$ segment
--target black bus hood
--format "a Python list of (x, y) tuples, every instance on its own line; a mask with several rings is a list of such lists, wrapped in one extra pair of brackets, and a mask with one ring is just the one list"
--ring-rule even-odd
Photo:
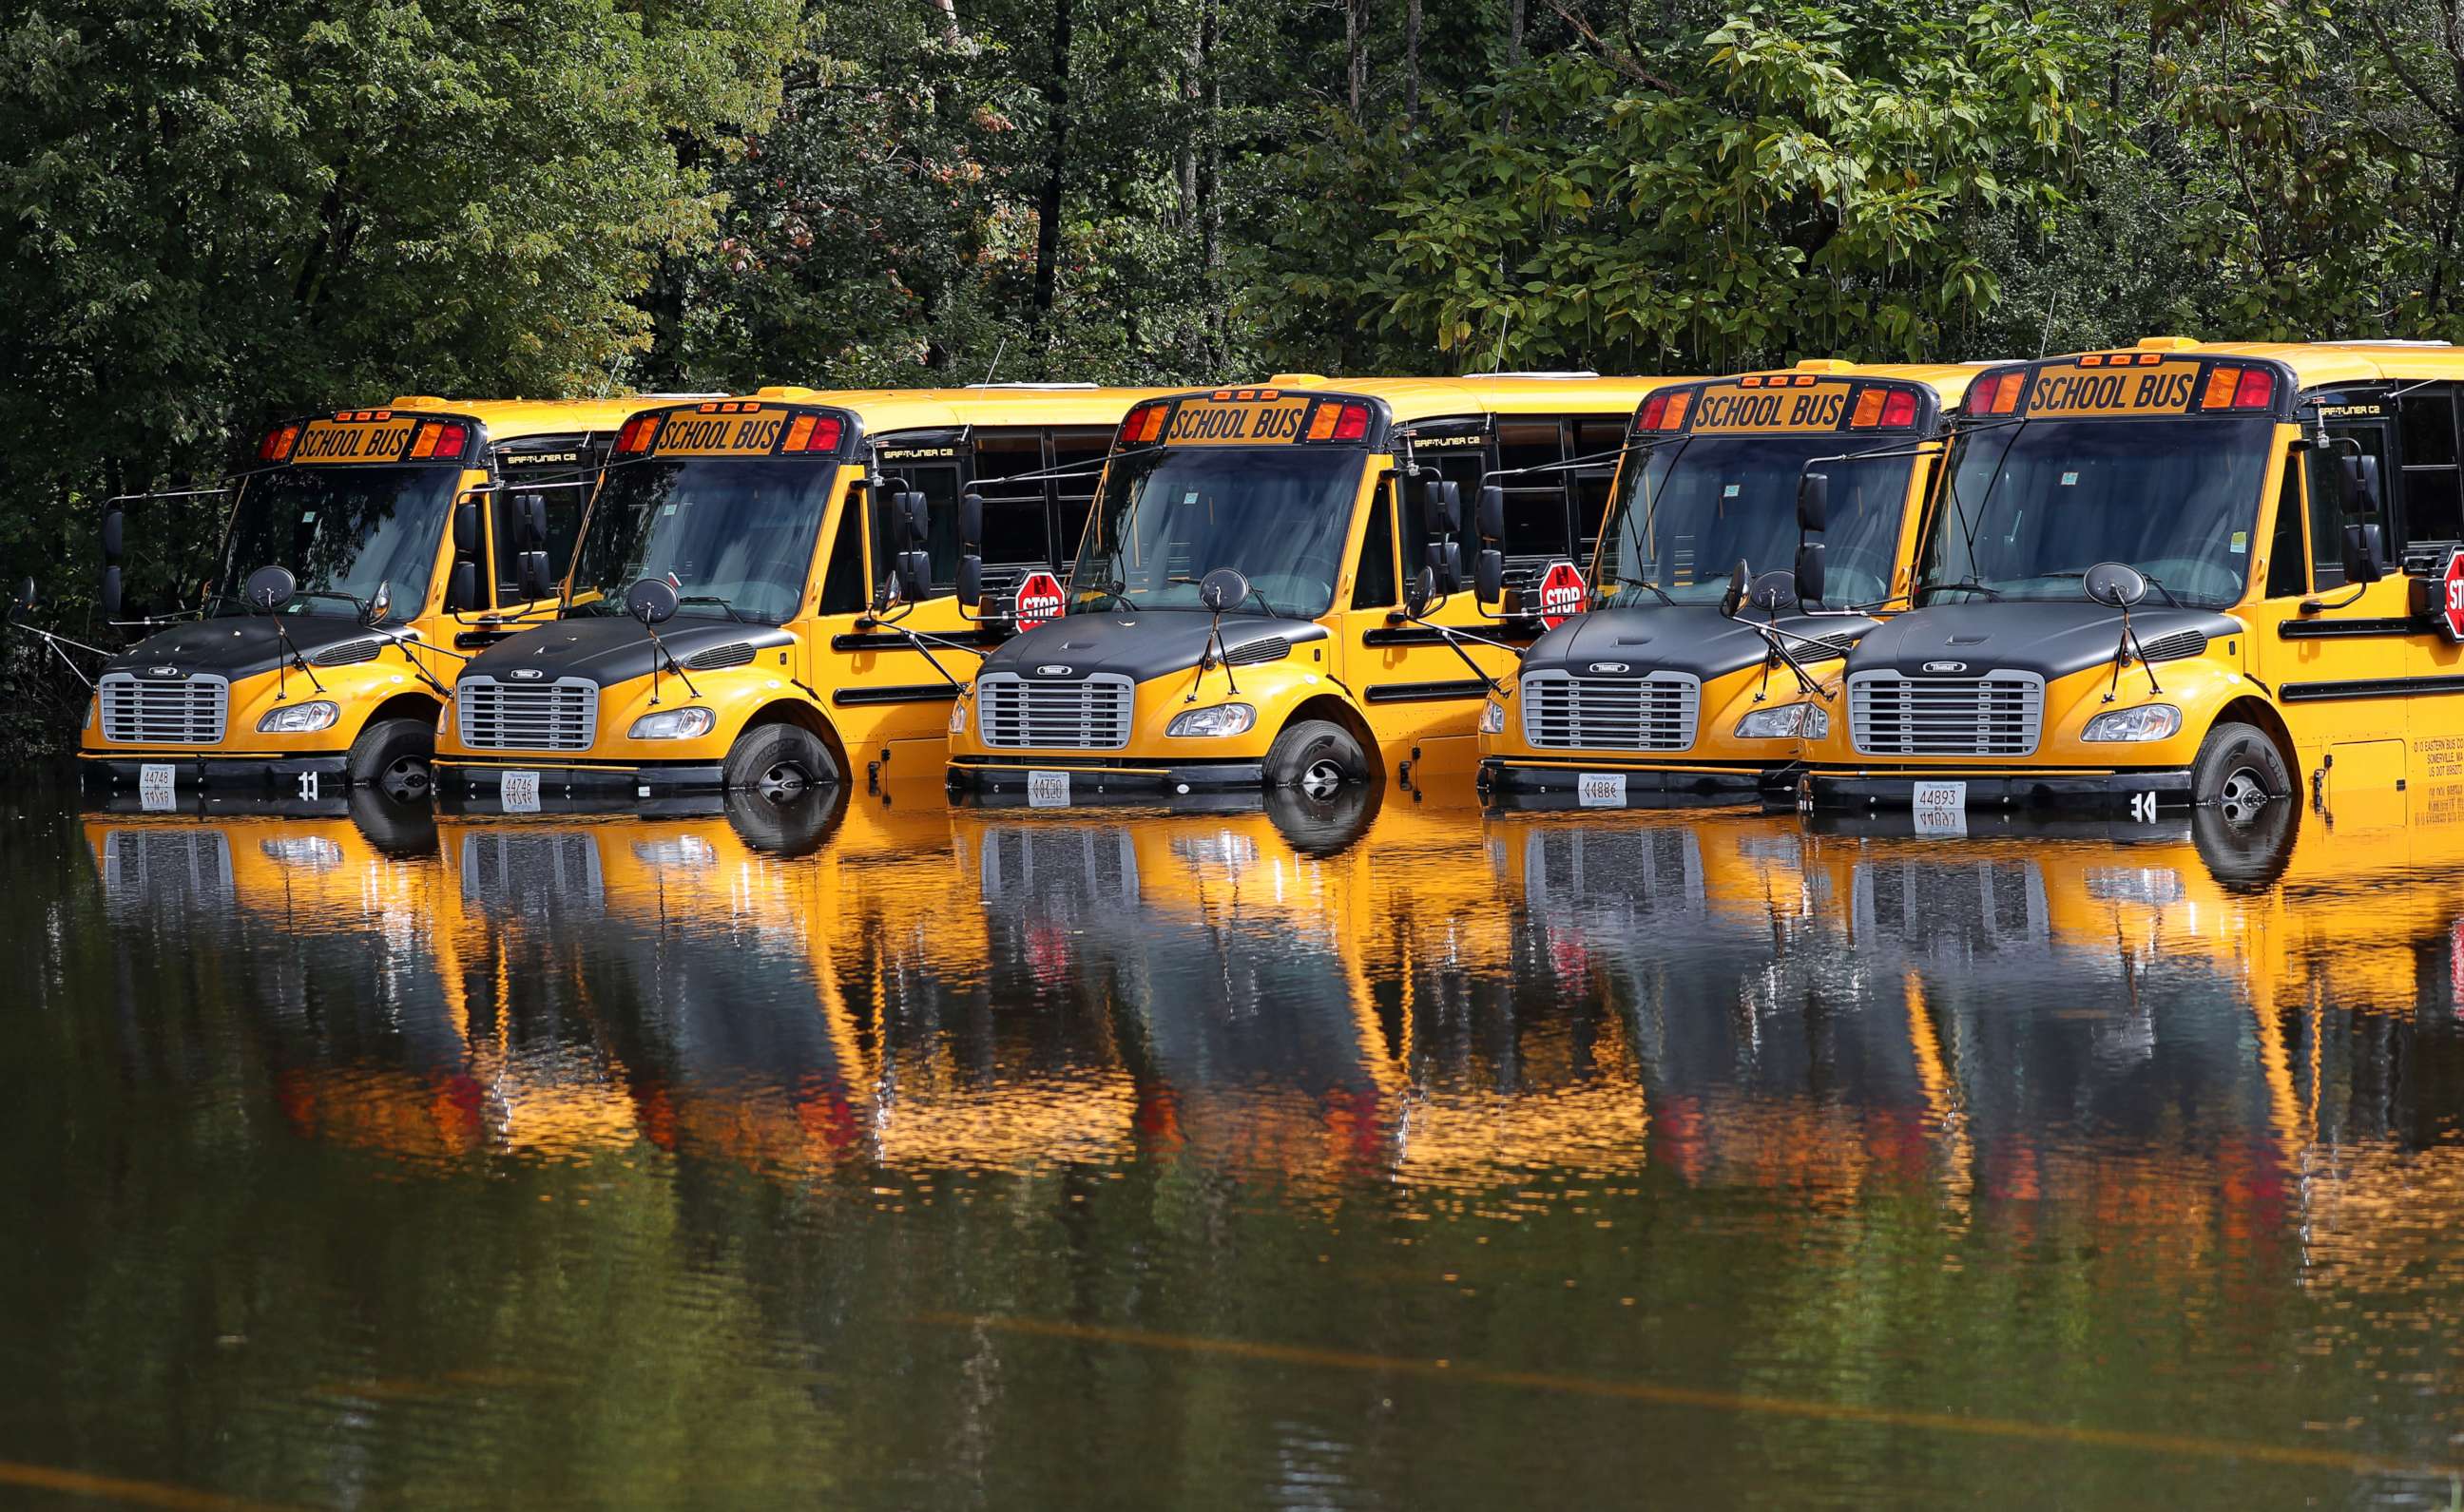
[[(500, 682), (583, 678), (603, 689), (670, 670), (644, 625), (630, 617), (606, 616), (561, 620), (502, 641), (473, 658), (460, 675), (489, 677)], [(738, 646), (759, 653), (792, 644), (792, 635), (774, 625), (695, 618), (671, 620), (657, 628), (660, 644), (689, 672), (716, 667), (694, 668), (696, 658), (722, 666), (744, 665)]]
[[(1925, 607), (1898, 616), (1863, 638), (1848, 656), (1848, 672), (1891, 671), (1907, 677), (1978, 675), (1997, 670), (2031, 671), (2049, 682), (2112, 661), (2121, 640), (2123, 615), (2117, 610), (2084, 601), (1991, 601)], [(2241, 624), (2216, 611), (2143, 603), (2130, 613), (2132, 629), (2154, 661), (2199, 653), (2208, 638), (2242, 633)]]
[(1564, 672), (1577, 676), (1644, 676), (1660, 670), (1686, 673), (1706, 681), (1758, 665), (1769, 655), (1769, 642), (1753, 625), (1769, 624), (1785, 632), (1781, 643), (1804, 665), (1836, 659), (1848, 645), (1872, 630), (1879, 622), (1861, 615), (1782, 614), (1774, 621), (1759, 611), (1746, 609), (1740, 619), (1725, 618), (1714, 604), (1632, 605), (1591, 611), (1543, 634), (1524, 655), (1522, 672)]
[[(1025, 677), (1084, 677), (1117, 673), (1138, 683), (1198, 666), (1210, 647), (1210, 615), (1196, 610), (1143, 610), (1094, 614), (1071, 614), (1014, 637), (983, 659), (982, 673), (1007, 672)], [(1328, 638), (1325, 627), (1311, 621), (1228, 614), (1220, 621), (1223, 648), (1235, 667), (1279, 660), (1291, 646)]]
[(209, 618), (161, 630), (110, 658), (102, 667), (105, 673), (128, 673), (143, 678), (187, 677), (202, 673), (235, 681), (271, 671), (289, 661), (293, 651), (309, 658), (352, 641), (383, 642), (396, 638), (395, 629), (372, 627), (347, 615), (281, 615), (278, 630), (275, 616), (254, 614)]

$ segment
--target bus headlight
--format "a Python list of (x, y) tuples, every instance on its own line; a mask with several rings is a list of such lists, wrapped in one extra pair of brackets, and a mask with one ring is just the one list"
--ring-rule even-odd
[(338, 704), (328, 701), (310, 701), (275, 708), (263, 715), (256, 726), (257, 732), (263, 734), (302, 734), (326, 730), (337, 722), (340, 712)]
[(2151, 704), (2129, 709), (2111, 711), (2096, 715), (2082, 728), (2080, 739), (2093, 742), (2139, 742), (2164, 739), (2175, 734), (2181, 729), (2181, 714), (2177, 707), (2164, 704)]
[(1751, 711), (1739, 721), (1734, 733), (1739, 739), (1766, 739), (1788, 738), (1819, 739), (1826, 737), (1829, 731), (1829, 716), (1827, 711), (1815, 704), (1800, 703)]
[(967, 727), (968, 716), (965, 696), (963, 691), (954, 703), (947, 728), (948, 734), (954, 736), (964, 734)]
[(450, 703), (441, 707), (435, 725), (435, 735), (443, 739), (451, 730), (452, 707)]
[(1479, 724), (1479, 733), (1492, 735), (1502, 734), (1505, 728), (1506, 712), (1503, 703), (1491, 698), (1485, 703)]
[(1255, 708), (1246, 704), (1233, 703), (1186, 712), (1175, 717), (1167, 727), (1167, 737), (1232, 736), (1247, 733), (1255, 724)]
[(627, 737), (637, 740), (663, 740), (693, 738), (709, 734), (715, 724), (715, 715), (709, 708), (690, 707), (647, 714), (636, 720), (630, 728)]

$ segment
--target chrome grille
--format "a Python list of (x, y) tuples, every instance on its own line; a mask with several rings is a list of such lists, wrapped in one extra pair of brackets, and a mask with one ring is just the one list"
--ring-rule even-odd
[(229, 694), (228, 679), (200, 674), (183, 679), (141, 679), (127, 672), (103, 675), (98, 685), (104, 739), (117, 743), (205, 745), (219, 742), (225, 734)]
[(1117, 673), (1068, 679), (1023, 679), (1015, 674), (996, 673), (979, 677), (977, 684), (978, 721), (983, 743), (996, 748), (1119, 749), (1128, 744), (1133, 702), (1132, 683)]
[(1858, 753), (1874, 756), (2023, 756), (2034, 753), (2039, 738), (2043, 700), (2043, 681), (2031, 673), (1998, 670), (1974, 678), (1907, 678), (1892, 672), (1862, 672), (1849, 679), (1851, 734)]
[(2204, 654), (2208, 645), (2208, 636), (2194, 629), (2176, 632), (2145, 642), (2142, 647), (2146, 662), (2152, 663), (2189, 658)]
[(583, 678), (568, 678), (533, 684), (501, 683), (487, 675), (469, 675), (456, 684), (459, 738), (466, 749), (573, 752), (589, 750), (595, 738), (598, 693), (596, 685)]
[(1640, 678), (1579, 678), (1566, 673), (1535, 673), (1524, 678), (1522, 690), (1524, 734), (1528, 743), (1536, 749), (1596, 749), (1655, 752), (1683, 752), (1694, 745), (1700, 699), (1700, 680), (1684, 673), (1657, 671)]

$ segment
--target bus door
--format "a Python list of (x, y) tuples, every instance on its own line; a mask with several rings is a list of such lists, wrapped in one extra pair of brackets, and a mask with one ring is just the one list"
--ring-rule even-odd
[[(1429, 625), (1397, 623), (1405, 587), (1426, 559), (1417, 552), (1405, 554), (1403, 540), (1429, 541), (1432, 537), (1422, 485), (1405, 485), (1396, 471), (1379, 475), (1351, 568), (1349, 596), (1338, 600), (1332, 615), (1345, 681), (1363, 703), (1390, 760), (1408, 758), (1408, 745), (1442, 735), (1474, 736), (1479, 707), (1489, 690), (1477, 671)], [(1467, 615), (1472, 599), (1467, 570), (1463, 587), (1440, 613), (1441, 620), (1485, 635), (1492, 628)], [(1501, 654), (1472, 647), (1493, 676), (1504, 668)]]
[[(478, 609), (492, 608), (498, 616), (541, 619), (557, 602), (558, 586), (571, 567), (583, 515), (612, 434), (587, 432), (574, 435), (524, 437), (500, 444), (495, 450), (495, 487), (479, 499), (486, 513), (489, 569), (480, 575), (489, 585)], [(520, 563), (526, 551), (542, 555), (550, 591), (535, 598), (522, 585)], [(524, 627), (517, 624), (497, 630), (474, 629), (464, 639), (482, 646)], [(525, 523), (526, 499), (539, 500), (536, 519)]]
[[(875, 450), (878, 471), (891, 491), (915, 491), (924, 494), (929, 512), (930, 535), (925, 546), (932, 559), (934, 586), (941, 591), (955, 586), (957, 557), (957, 507), (966, 473), (970, 438), (965, 428), (935, 431), (902, 431), (878, 440)], [(875, 510), (873, 549), (876, 560), (886, 563), (891, 551), (887, 511)]]
[[(2268, 542), (2263, 588), (2268, 612), (2261, 616), (2254, 663), (2276, 690), (2295, 739), (2316, 770), (2322, 751), (2327, 792), (2393, 787), (2406, 772), (2409, 709), (2405, 680), (2427, 634), (2410, 617), (2409, 586), (2393, 565), (2399, 559), (2401, 476), (2394, 463), (2390, 407), (2377, 395), (2323, 395), (2331, 447), (2288, 449), (2263, 531)], [(2388, 576), (2368, 586), (2348, 584), (2343, 559), (2344, 528), (2355, 523), (2380, 527)], [(2346, 509), (2339, 458), (2355, 450), (2379, 460), (2382, 496), (2377, 508), (2358, 514)]]

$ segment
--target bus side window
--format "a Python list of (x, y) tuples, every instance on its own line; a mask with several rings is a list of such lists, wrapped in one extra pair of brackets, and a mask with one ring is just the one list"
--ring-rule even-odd
[(2402, 471), (2400, 515), (2407, 556), (2435, 557), (2442, 564), (2448, 549), (2464, 540), (2464, 475), (2460, 475), (2454, 389), (2444, 385), (2403, 394), (2398, 400)]
[(1048, 530), (1046, 492), (1042, 482), (1005, 483), (1004, 479), (1045, 469), (1044, 437), (1037, 430), (978, 431), (974, 449), (974, 480), (985, 505), (980, 555), (988, 568), (1040, 569), (1051, 561), (1054, 552)]
[(2398, 482), (2387, 468), (2387, 429), (2383, 423), (2329, 426), (2329, 433), (2339, 444), (2306, 452), (2311, 529), (2312, 580), (2321, 590), (2345, 582), (2342, 560), (2343, 529), (2349, 524), (2380, 524), (2385, 535), (2387, 510), (2357, 515), (2343, 511), (2338, 456), (2351, 454), (2352, 448), (2340, 444), (2347, 440), (2360, 448), (2360, 454), (2379, 458), (2384, 490), (2393, 491)]
[(863, 519), (865, 513), (865, 493), (850, 488), (842, 505), (840, 525), (831, 542), (817, 612), (826, 615), (861, 613), (869, 605), (863, 559)]
[(1055, 428), (1051, 433), (1051, 466), (1055, 471), (1071, 470), (1076, 474), (1052, 480), (1056, 506), (1053, 566), (1065, 574), (1076, 559), (1100, 481), (1097, 467), (1109, 453), (1114, 434), (1111, 430)]
[(1398, 602), (1394, 501), (1398, 480), (1391, 472), (1378, 490), (1364, 533), (1351, 603), (1354, 609), (1390, 607)]
[(2308, 592), (2308, 576), (2302, 536), (2301, 452), (2288, 455), (2268, 550), (2268, 575), (2265, 592), (2268, 598), (2297, 597)]
[[(1503, 549), (1508, 558), (1554, 559), (1572, 557), (1573, 540), (1569, 525), (1568, 491), (1564, 472), (1539, 472), (1504, 478), (1506, 527)], [(1567, 460), (1562, 425), (1554, 419), (1543, 421), (1500, 420), (1496, 429), (1499, 468), (1504, 471), (1551, 466)]]
[(1600, 459), (1570, 476), (1573, 496), (1578, 551), (1574, 559), (1588, 571), (1598, 542), (1598, 534), (1604, 521), (1620, 449), (1625, 445), (1627, 423), (1620, 421), (1585, 421), (1576, 424), (1574, 456)]
[[(934, 585), (943, 588), (955, 586), (957, 559), (957, 507), (959, 490), (956, 462), (935, 461), (924, 464), (885, 458), (879, 466), (887, 481), (884, 495), (911, 490), (924, 493), (928, 511), (928, 538), (924, 544), (930, 559)], [(890, 518), (886, 505), (876, 510), (873, 538), (875, 560), (887, 564), (894, 547), (890, 537)]]

